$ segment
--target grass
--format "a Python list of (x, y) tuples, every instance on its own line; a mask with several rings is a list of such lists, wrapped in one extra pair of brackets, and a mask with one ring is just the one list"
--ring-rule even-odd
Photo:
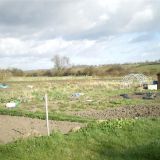
[[(132, 105), (137, 104), (142, 104), (142, 105), (146, 104), (146, 100), (140, 99), (134, 99), (126, 100), (119, 96), (120, 94), (125, 93), (131, 94), (136, 91), (133, 89), (120, 89), (120, 82), (117, 80), (115, 81), (103, 79), (104, 80), (98, 80), (94, 78), (89, 77), (85, 78), (75, 78), (67, 77), (66, 79), (62, 78), (53, 78), (48, 81), (43, 76), (42, 78), (38, 77), (40, 79), (34, 78), (23, 78), (19, 79), (18, 77), (16, 82), (15, 80), (8, 82), (10, 88), (6, 89), (0, 89), (0, 108), (3, 109), (5, 108), (5, 104), (10, 101), (19, 100), (21, 103), (17, 109), (21, 112), (22, 110), (26, 112), (39, 112), (44, 113), (44, 100), (43, 98), (45, 93), (48, 93), (49, 103), (49, 112), (52, 113), (59, 112), (63, 113), (69, 111), (74, 111), (94, 109), (105, 109), (108, 107), (117, 107), (130, 104)], [(84, 95), (77, 98), (71, 98), (72, 93), (84, 93)], [(147, 101), (147, 104), (159, 104), (160, 100), (156, 99), (154, 102), (151, 100)], [(26, 87), (29, 85), (33, 85), (33, 89)]]
[[(135, 91), (134, 89), (121, 89), (119, 80), (105, 79), (98, 80), (98, 79), (90, 77), (84, 78), (74, 78), (70, 77), (64, 78), (27, 78), (15, 78), (8, 82), (10, 88), (4, 90), (0, 89), (0, 114), (5, 115), (18, 116), (22, 116), (34, 118), (45, 119), (44, 99), (43, 97), (45, 93), (48, 93), (49, 105), (49, 119), (56, 120), (89, 123), (88, 127), (80, 130), (79, 132), (64, 135), (60, 133), (54, 133), (49, 137), (42, 136), (18, 141), (4, 145), (0, 145), (0, 160), (46, 160), (44, 159), (51, 160), (87, 160), (91, 159), (96, 160), (150, 160), (160, 160), (160, 135), (159, 137), (160, 129), (160, 119), (149, 119), (127, 120), (112, 120), (99, 123), (92, 119), (68, 115), (65, 113), (69, 111), (74, 111), (96, 109), (105, 109), (108, 107), (116, 107), (128, 105), (157, 105), (160, 103), (160, 99), (152, 100), (134, 99), (124, 99), (118, 95), (125, 93), (132, 95)], [(6, 103), (15, 100), (19, 100), (21, 103), (17, 108), (13, 109), (4, 108)], [(81, 93), (85, 94), (76, 99), (70, 96), (74, 93)], [(28, 88), (27, 85), (33, 85), (33, 89)]]
[[(45, 113), (40, 112), (36, 112), (32, 113), (34, 112), (25, 111), (21, 110), (21, 111), (17, 109), (7, 110), (9, 109), (0, 109), (0, 115), (4, 115), (17, 116), (29, 117), (32, 118), (45, 119)], [(68, 115), (60, 113), (49, 113), (49, 119), (52, 120), (63, 121), (78, 122), (85, 123), (94, 121), (94, 119), (92, 119), (81, 117)]]
[(150, 74), (155, 75), (159, 72), (160, 68), (160, 64), (141, 64), (139, 65), (138, 66), (134, 68), (135, 72), (143, 73), (147, 73), (147, 75), (152, 75)]
[(43, 159), (52, 160), (101, 160), (159, 160), (160, 156), (160, 135), (159, 137), (160, 129), (160, 119), (140, 119), (138, 120), (113, 120), (100, 123), (92, 123), (86, 128), (82, 129), (78, 132), (74, 133), (71, 133), (67, 135), (63, 135), (59, 133), (55, 133), (48, 137), (31, 138), (28, 140), (21, 140), (5, 145), (0, 145), (0, 159), (7, 160), (45, 160)]

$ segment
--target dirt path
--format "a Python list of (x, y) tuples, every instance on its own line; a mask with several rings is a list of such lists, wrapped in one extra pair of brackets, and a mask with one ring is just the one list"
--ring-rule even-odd
[(93, 110), (84, 111), (68, 112), (67, 114), (79, 116), (85, 117), (89, 117), (97, 119), (110, 119), (123, 118), (127, 118), (144, 117), (160, 117), (160, 105), (156, 106), (155, 105), (151, 106), (143, 106), (137, 105), (139, 106), (130, 106), (114, 108), (109, 108), (105, 110), (101, 111)]
[[(25, 138), (30, 136), (34, 136), (47, 135), (46, 127), (46, 123), (45, 120), (34, 119), (30, 118), (22, 117), (10, 116), (4, 115), (0, 115), (0, 144), (5, 143), (7, 143), (15, 140), (19, 138)], [(78, 123), (74, 122), (58, 121), (50, 121), (50, 130), (52, 131), (57, 130), (63, 133), (67, 133), (68, 132), (72, 129), (76, 127), (81, 127), (85, 125), (83, 124)]]

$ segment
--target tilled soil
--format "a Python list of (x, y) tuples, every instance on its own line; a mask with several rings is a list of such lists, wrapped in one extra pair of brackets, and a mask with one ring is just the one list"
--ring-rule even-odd
[[(10, 116), (4, 115), (0, 115), (0, 144), (2, 144), (10, 142), (20, 138), (26, 138), (32, 136), (36, 136), (47, 135), (46, 122), (45, 120), (34, 119), (25, 117)], [(60, 121), (49, 121), (50, 131), (59, 131), (65, 134), (66, 133), (77, 127), (81, 127), (85, 125), (83, 124), (74, 122)]]
[(109, 108), (105, 110), (97, 111), (99, 110), (90, 110), (84, 111), (68, 112), (68, 114), (79, 116), (92, 118), (97, 119), (110, 119), (127, 118), (144, 117), (159, 117), (160, 115), (160, 105), (154, 106), (156, 105), (150, 106), (143, 106), (137, 105), (139, 106), (129, 106), (114, 108)]
[[(26, 138), (32, 136), (36, 136), (47, 135), (46, 122), (45, 120), (34, 119), (30, 118), (22, 117), (10, 116), (4, 115), (0, 115), (0, 144), (2, 144), (10, 142), (20, 138)], [(68, 114), (85, 117), (93, 118), (99, 120), (115, 119), (120, 118), (126, 118), (147, 117), (160, 117), (160, 105), (145, 106), (141, 106), (139, 105), (137, 106), (129, 106), (114, 108), (109, 108), (105, 110), (99, 110), (101, 111), (95, 110), (80, 111), (74, 112), (68, 112)], [(57, 130), (65, 134), (66, 133), (77, 128), (85, 126), (85, 124), (78, 123), (74, 122), (60, 121), (49, 121), (51, 133), (53, 131), (57, 131)]]

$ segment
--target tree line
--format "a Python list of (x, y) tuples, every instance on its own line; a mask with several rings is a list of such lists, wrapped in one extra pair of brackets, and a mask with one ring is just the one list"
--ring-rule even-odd
[(81, 65), (71, 65), (71, 63), (69, 57), (56, 55), (50, 60), (53, 62), (53, 68), (51, 69), (42, 70), (24, 71), (20, 69), (15, 68), (9, 69), (0, 69), (0, 81), (2, 81), (7, 78), (5, 77), (15, 76), (22, 77), (20, 76), (28, 77), (32, 77), (45, 76), (49, 77), (60, 76), (122, 76), (128, 74), (132, 72), (138, 72), (143, 73), (149, 75), (153, 75), (157, 73), (157, 70), (159, 70), (159, 68), (149, 68), (149, 67), (145, 69), (145, 66), (143, 70), (143, 65), (151, 65), (158, 64), (159, 67), (160, 61), (160, 60), (155, 61), (151, 62), (146, 62), (134, 63), (130, 64), (130, 63), (123, 64), (119, 64), (101, 65), (97, 66), (91, 65), (93, 66)]

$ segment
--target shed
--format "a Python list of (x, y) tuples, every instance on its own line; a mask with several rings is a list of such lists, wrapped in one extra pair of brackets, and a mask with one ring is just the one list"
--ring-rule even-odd
[(158, 83), (158, 87), (156, 88), (160, 89), (160, 73), (157, 74)]

